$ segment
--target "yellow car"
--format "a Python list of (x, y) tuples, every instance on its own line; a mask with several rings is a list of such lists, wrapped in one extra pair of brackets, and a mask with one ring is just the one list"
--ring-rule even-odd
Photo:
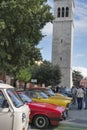
[(69, 100), (60, 99), (56, 98), (51, 98), (53, 97), (49, 96), (44, 92), (43, 91), (36, 88), (31, 88), (33, 89), (29, 89), (25, 91), (25, 95), (26, 94), (31, 98), (32, 98), (33, 101), (39, 102), (43, 102), (52, 104), (64, 107), (65, 108), (69, 108), (71, 105), (71, 101)]
[(49, 88), (40, 88), (40, 90), (41, 90), (47, 94), (49, 96), (51, 96), (51, 98), (56, 98), (60, 99), (69, 100), (72, 102), (72, 98), (70, 97), (64, 96), (64, 95), (59, 93), (55, 93)]
[(55, 96), (62, 99), (66, 100), (70, 100), (72, 103), (72, 98), (70, 97), (64, 96), (64, 95), (59, 93), (55, 93)]

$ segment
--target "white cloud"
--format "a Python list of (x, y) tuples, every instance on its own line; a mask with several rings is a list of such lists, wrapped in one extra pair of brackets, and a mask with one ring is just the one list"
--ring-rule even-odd
[[(49, 22), (49, 24), (48, 22), (42, 30), (42, 33), (45, 35), (50, 36), (52, 40), (53, 25), (53, 24)], [(49, 4), (51, 8), (51, 11), (53, 14), (54, 10), (54, 4), (53, 0), (48, 0), (47, 3), (48, 4)]]
[(53, 0), (48, 0), (47, 2), (51, 7), (51, 12), (54, 12), (54, 10), (53, 10), (54, 8), (54, 4)]
[(51, 37), (52, 38), (53, 25), (53, 24), (49, 22), (49, 23), (46, 24), (42, 31), (43, 34), (48, 36), (49, 34)]
[(78, 0), (76, 0), (75, 3), (75, 17), (74, 21), (75, 25), (75, 32), (79, 31), (77, 32), (80, 33), (84, 33), (82, 32), (87, 33), (87, 28), (86, 30), (87, 26), (87, 4), (84, 2), (82, 2)]
[(77, 54), (76, 53), (75, 58), (81, 58), (85, 56), (84, 54)]
[(81, 74), (85, 77), (87, 77), (87, 68), (83, 67), (78, 67), (80, 66), (76, 67), (73, 67), (73, 71), (74, 70), (81, 72)]

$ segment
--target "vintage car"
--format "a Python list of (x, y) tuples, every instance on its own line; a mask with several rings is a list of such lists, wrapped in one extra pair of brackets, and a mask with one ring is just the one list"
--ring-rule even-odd
[(25, 103), (28, 105), (31, 111), (30, 117), (31, 123), (32, 123), (37, 127), (41, 129), (42, 128), (46, 128), (50, 125), (58, 125), (59, 121), (60, 121), (66, 118), (67, 116), (67, 112), (65, 108), (57, 106), (58, 105), (54, 105), (45, 103), (40, 103), (32, 101), (32, 99), (30, 98), (22, 92), (20, 91), (17, 92), (20, 97), (23, 101)]
[(64, 96), (63, 94), (59, 93), (54, 93), (53, 90), (47, 87), (36, 87), (38, 88), (34, 88), (40, 90), (44, 92), (49, 96), (51, 96), (51, 98), (55, 98), (60, 99), (68, 100), (72, 102), (72, 98), (70, 97)]
[(35, 87), (36, 88), (32, 88), (25, 90), (25, 94), (26, 94), (31, 98), (32, 98), (33, 101), (39, 102), (43, 102), (52, 104), (64, 107), (65, 108), (69, 108), (70, 105), (71, 107), (71, 101), (69, 100), (65, 100), (56, 98), (52, 98), (52, 97), (48, 95), (44, 92), (43, 91), (38, 89)]
[(23, 103), (23, 102), (18, 95), (12, 86), (5, 84), (0, 83), (0, 130), (28, 130), (29, 120), (30, 110), (27, 105)]
[(71, 88), (67, 87), (63, 87), (65, 88), (60, 88), (59, 92), (64, 95), (66, 95), (68, 97), (72, 97), (72, 93)]

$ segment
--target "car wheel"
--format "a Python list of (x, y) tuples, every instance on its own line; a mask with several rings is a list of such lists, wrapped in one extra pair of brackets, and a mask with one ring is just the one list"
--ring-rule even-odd
[(42, 128), (47, 128), (49, 124), (49, 121), (47, 117), (42, 115), (37, 115), (37, 117), (36, 115), (33, 121), (33, 122), (36, 127), (41, 129)]

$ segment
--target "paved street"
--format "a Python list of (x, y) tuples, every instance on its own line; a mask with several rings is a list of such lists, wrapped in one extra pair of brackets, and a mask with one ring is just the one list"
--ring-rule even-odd
[[(48, 127), (50, 128), (44, 129), (42, 130), (87, 130), (87, 110), (82, 109), (84, 110), (71, 109), (73, 110), (69, 110), (69, 114), (68, 119), (59, 123), (59, 126), (54, 127), (52, 126)], [(38, 129), (37, 129), (32, 126), (31, 126), (29, 130), (40, 130)]]

